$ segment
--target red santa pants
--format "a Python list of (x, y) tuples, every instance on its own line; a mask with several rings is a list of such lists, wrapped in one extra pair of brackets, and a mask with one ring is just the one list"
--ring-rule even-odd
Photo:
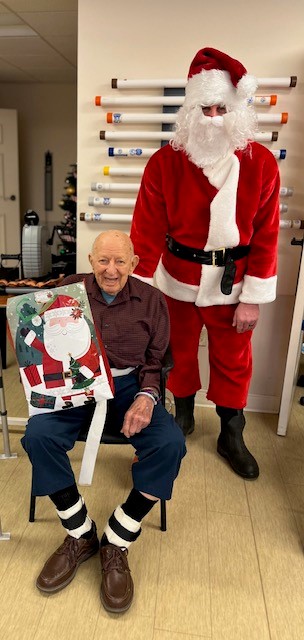
[(201, 331), (204, 325), (208, 333), (210, 376), (207, 398), (217, 405), (239, 409), (246, 407), (249, 386), (252, 372), (252, 359), (251, 340), (252, 332), (238, 333), (232, 325), (233, 316), (237, 305), (198, 307), (192, 303), (179, 301), (166, 296), (170, 315), (171, 327), (171, 336), (170, 341), (174, 363), (174, 367), (168, 378), (168, 388), (176, 397), (185, 397), (196, 393), (201, 387), (198, 358), (198, 348)]

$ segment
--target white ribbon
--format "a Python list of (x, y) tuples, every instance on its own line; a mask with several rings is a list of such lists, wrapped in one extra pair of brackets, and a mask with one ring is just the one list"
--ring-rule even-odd
[(97, 402), (95, 408), (93, 416), (87, 437), (83, 456), (79, 478), (79, 485), (91, 485), (92, 481), (95, 464), (100, 442), (104, 428), (107, 408), (107, 400), (104, 399)]

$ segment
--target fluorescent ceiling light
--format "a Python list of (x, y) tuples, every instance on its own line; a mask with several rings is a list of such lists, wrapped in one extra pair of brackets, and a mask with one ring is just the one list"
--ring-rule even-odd
[(38, 34), (32, 29), (29, 26), (20, 24), (22, 25), (17, 25), (13, 26), (9, 25), (0, 25), (0, 38), (3, 37), (19, 37), (38, 36)]

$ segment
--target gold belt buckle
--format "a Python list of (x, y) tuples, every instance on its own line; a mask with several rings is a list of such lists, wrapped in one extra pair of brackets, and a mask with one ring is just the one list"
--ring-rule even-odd
[(224, 262), (226, 248), (224, 247), (223, 247), (216, 250), (212, 251), (212, 266), (217, 266), (215, 261), (216, 259), (216, 254), (218, 251), (222, 251), (223, 253), (223, 260)]
[(63, 371), (63, 378), (64, 380), (68, 379), (72, 377), (72, 373), (71, 370), (67, 370), (69, 371)]

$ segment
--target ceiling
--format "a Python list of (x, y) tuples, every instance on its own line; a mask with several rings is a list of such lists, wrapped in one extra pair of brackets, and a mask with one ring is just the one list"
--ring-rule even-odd
[(6, 0), (0, 3), (0, 83), (76, 83), (77, 75), (77, 0)]

